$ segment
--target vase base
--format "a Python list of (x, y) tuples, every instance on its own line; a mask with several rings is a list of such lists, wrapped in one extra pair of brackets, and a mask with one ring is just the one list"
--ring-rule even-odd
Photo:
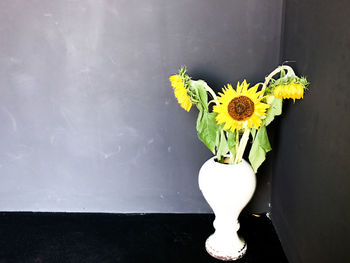
[(238, 249), (235, 249), (235, 248), (229, 251), (225, 250), (221, 251), (217, 249), (213, 248), (213, 247), (211, 244), (211, 237), (213, 236), (210, 236), (207, 240), (205, 244), (206, 250), (211, 256), (220, 260), (227, 261), (232, 261), (237, 260), (243, 257), (245, 254), (247, 250), (247, 245), (245, 241), (243, 241), (243, 246)]

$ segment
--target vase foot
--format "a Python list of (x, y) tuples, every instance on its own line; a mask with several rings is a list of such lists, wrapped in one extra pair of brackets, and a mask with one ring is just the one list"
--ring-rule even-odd
[(215, 246), (215, 244), (213, 240), (213, 236), (210, 236), (207, 240), (205, 244), (206, 250), (211, 256), (220, 260), (227, 261), (232, 261), (237, 260), (243, 257), (245, 254), (247, 250), (247, 245), (246, 243), (243, 239), (241, 245), (239, 248), (232, 246), (229, 248), (220, 249)]

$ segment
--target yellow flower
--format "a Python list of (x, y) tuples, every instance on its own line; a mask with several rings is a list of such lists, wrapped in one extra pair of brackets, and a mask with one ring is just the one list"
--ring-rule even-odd
[(190, 108), (192, 107), (192, 103), (187, 93), (187, 90), (184, 85), (183, 80), (180, 75), (172, 75), (169, 79), (173, 88), (174, 88), (174, 94), (182, 108), (189, 112)]
[(213, 111), (217, 113), (216, 120), (218, 124), (225, 123), (223, 128), (226, 130), (230, 130), (233, 132), (236, 130), (245, 129), (249, 129), (253, 128), (257, 129), (261, 126), (262, 122), (262, 118), (266, 115), (266, 110), (270, 105), (261, 102), (263, 91), (257, 92), (258, 84), (248, 90), (249, 84), (244, 80), (242, 84), (238, 82), (236, 91), (229, 83), (223, 90), (223, 93), (219, 93), (220, 97), (217, 99), (220, 104), (213, 107)]
[(295, 99), (302, 99), (304, 94), (304, 89), (303, 85), (299, 83), (291, 82), (290, 84), (286, 85), (279, 85), (274, 88), (274, 96), (278, 98), (287, 99), (293, 99), (295, 102)]

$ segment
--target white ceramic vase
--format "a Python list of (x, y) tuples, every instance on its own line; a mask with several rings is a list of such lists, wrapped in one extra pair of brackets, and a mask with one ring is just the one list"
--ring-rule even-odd
[(240, 213), (250, 200), (253, 195), (256, 185), (256, 178), (253, 170), (249, 163), (244, 160), (238, 164), (231, 165), (227, 164), (222, 164), (215, 161), (215, 156), (204, 163), (199, 172), (199, 186), (206, 200), (209, 204), (215, 214), (214, 226), (215, 231), (207, 240), (205, 245), (208, 253), (215, 258), (223, 260), (236, 260), (242, 257), (245, 253), (247, 249), (246, 243), (242, 237), (238, 236), (237, 232), (240, 226), (238, 219)]

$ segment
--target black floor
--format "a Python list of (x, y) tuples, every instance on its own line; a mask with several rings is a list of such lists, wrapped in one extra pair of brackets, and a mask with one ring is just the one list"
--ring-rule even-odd
[[(93, 263), (118, 262), (150, 262), (155, 263), (160, 262), (164, 263), (177, 262), (182, 263), (189, 262), (193, 263), (220, 262), (207, 254), (204, 247), (205, 240), (213, 231), (212, 223), (214, 215), (174, 214), (123, 215), (113, 214), (75, 214), (53, 213), (0, 213), (0, 263), (25, 262), (37, 263), (50, 262), (61, 262), (65, 263), (76, 262)], [(241, 233), (245, 238), (248, 244), (248, 250), (246, 256), (235, 262), (283, 263), (287, 262), (271, 222), (265, 217), (241, 216)]]

